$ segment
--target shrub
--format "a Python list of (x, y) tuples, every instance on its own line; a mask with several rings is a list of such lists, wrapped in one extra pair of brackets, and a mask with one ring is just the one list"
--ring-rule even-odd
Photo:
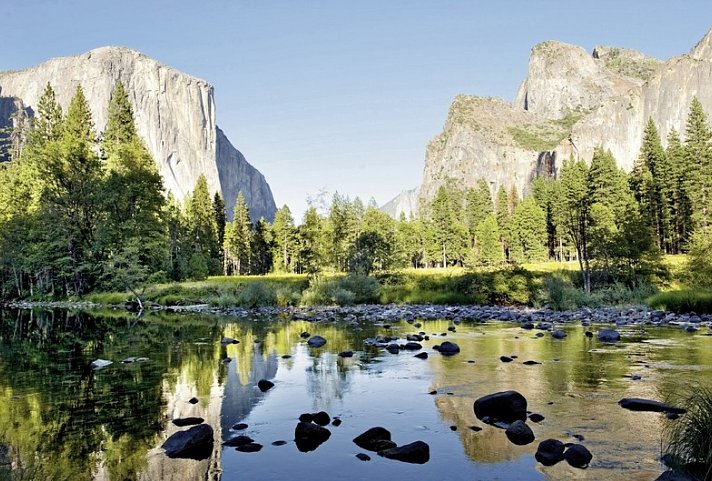
[(265, 282), (251, 282), (246, 284), (243, 288), (238, 291), (236, 298), (237, 304), (241, 307), (251, 308), (255, 307), (275, 305), (277, 300), (275, 289)]
[(712, 481), (712, 389), (704, 386), (693, 386), (681, 403), (688, 411), (680, 418), (669, 424), (665, 432), (667, 443), (667, 452), (670, 456), (673, 470), (687, 472), (701, 479)]
[(287, 286), (276, 288), (275, 292), (276, 304), (281, 307), (291, 306), (295, 306), (299, 304), (301, 300), (301, 294), (296, 290), (292, 288)]
[(372, 277), (354, 274), (343, 277), (336, 277), (331, 279), (315, 278), (312, 281), (309, 288), (303, 292), (301, 303), (305, 305), (350, 305), (356, 303), (374, 303), (379, 301), (380, 286), (377, 280)]
[(537, 302), (554, 310), (562, 311), (575, 309), (584, 306), (592, 304), (592, 300), (580, 288), (575, 286), (570, 277), (565, 273), (556, 273), (544, 278), (541, 289), (537, 297)]

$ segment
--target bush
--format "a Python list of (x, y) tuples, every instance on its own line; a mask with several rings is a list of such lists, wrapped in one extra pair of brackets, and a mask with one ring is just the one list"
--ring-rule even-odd
[(299, 291), (287, 286), (282, 287), (278, 287), (275, 291), (276, 304), (281, 307), (292, 306), (299, 305), (302, 296)]
[(236, 298), (237, 304), (241, 307), (250, 308), (264, 306), (272, 306), (276, 304), (277, 300), (275, 289), (265, 282), (251, 282), (246, 284), (243, 288), (238, 291)]
[(377, 280), (371, 277), (357, 274), (354, 274), (343, 277), (336, 277), (331, 279), (325, 280), (321, 278), (314, 278), (310, 284), (310, 287), (304, 291), (300, 302), (305, 305), (349, 305), (357, 303), (375, 303), (379, 301), (380, 286)]
[(648, 297), (645, 302), (652, 308), (666, 310), (678, 313), (694, 312), (698, 314), (712, 314), (712, 291), (688, 289), (690, 290), (683, 290), (663, 292)]
[(544, 278), (541, 289), (537, 297), (537, 303), (544, 305), (554, 310), (560, 311), (571, 310), (584, 306), (589, 306), (593, 304), (593, 300), (583, 292), (581, 288), (575, 286), (570, 277), (567, 273), (556, 273)]
[(703, 480), (712, 480), (712, 389), (704, 386), (696, 386), (690, 390), (685, 398), (681, 400), (680, 404), (687, 409), (686, 413), (670, 424), (666, 430), (665, 435), (667, 442), (667, 452), (670, 456), (672, 466), (674, 470), (689, 473)]

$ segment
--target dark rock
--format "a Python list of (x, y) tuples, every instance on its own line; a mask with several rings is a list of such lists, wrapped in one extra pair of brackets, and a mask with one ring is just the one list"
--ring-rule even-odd
[(177, 432), (172, 435), (163, 443), (162, 447), (165, 451), (167, 456), (171, 458), (186, 458), (198, 460), (207, 459), (211, 455), (213, 448), (213, 430), (208, 424), (200, 424), (187, 430)]
[(612, 342), (619, 341), (621, 337), (619, 332), (613, 329), (600, 329), (596, 338), (600, 341), (605, 342)]
[(330, 430), (312, 423), (299, 422), (295, 429), (295, 442), (299, 451), (302, 452), (307, 452), (316, 450), (319, 446), (328, 440), (331, 434)]
[(313, 422), (321, 426), (325, 426), (329, 424), (331, 421), (329, 414), (324, 411), (320, 411), (320, 412), (315, 413), (311, 416), (313, 416)]
[(524, 361), (523, 364), (528, 366), (533, 365), (538, 365), (542, 363), (536, 361), (530, 360), (526, 361)]
[(542, 415), (537, 413), (533, 413), (528, 416), (529, 420), (535, 423), (538, 423), (544, 420), (546, 418)]
[(673, 413), (666, 413), (666, 418), (670, 420), (675, 420), (679, 418), (679, 414)]
[(580, 444), (574, 444), (569, 446), (564, 453), (564, 458), (571, 466), (579, 468), (586, 468), (589, 464), (592, 459), (592, 455), (587, 448)]
[(231, 428), (233, 430), (243, 430), (249, 427), (248, 426), (248, 425), (244, 423), (236, 423), (238, 424), (234, 424)]
[(185, 418), (179, 418), (172, 420), (173, 424), (179, 427), (183, 427), (187, 426), (200, 424), (204, 422), (204, 419), (199, 417), (187, 417)]
[(262, 379), (258, 381), (257, 385), (260, 390), (260, 391), (265, 392), (272, 388), (274, 385), (274, 383), (268, 380)]
[(617, 403), (622, 407), (629, 410), (636, 411), (664, 412), (668, 413), (683, 414), (687, 411), (685, 409), (676, 407), (657, 401), (638, 398), (624, 398)]
[(353, 351), (342, 351), (344, 352), (340, 352), (338, 355), (343, 358), (348, 358), (353, 357), (354, 354)]
[(521, 325), (521, 326), (523, 329), (530, 330), (534, 328), (535, 326), (533, 322), (529, 321), (526, 322)]
[(564, 459), (565, 446), (561, 441), (554, 439), (548, 439), (541, 442), (540, 443), (535, 454), (535, 458), (537, 461), (545, 466), (551, 466), (559, 462)]
[(312, 336), (307, 342), (308, 346), (315, 348), (318, 348), (323, 346), (328, 342), (323, 337), (319, 336)]
[(298, 418), (300, 422), (310, 423), (313, 422), (313, 414), (307, 413), (303, 413)]
[(390, 344), (386, 347), (386, 349), (387, 351), (392, 354), (399, 354), (400, 352), (400, 347), (398, 344), (394, 343)]
[(474, 402), (474, 412), (477, 418), (482, 420), (485, 417), (489, 417), (491, 421), (502, 421), (511, 423), (517, 420), (525, 421), (527, 414), (527, 402), (523, 395), (515, 391), (511, 390), (502, 392), (495, 393), (481, 397)]
[(591, 338), (593, 337), (593, 332), (589, 331), (586, 331), (585, 334), (586, 337)]
[(508, 363), (513, 361), (514, 360), (510, 357), (506, 356), (500, 356), (500, 361), (503, 362)]
[(396, 445), (391, 440), (391, 433), (386, 429), (382, 427), (374, 427), (369, 429), (352, 440), (355, 444), (363, 449), (371, 451), (378, 451), (382, 449), (388, 449), (383, 447), (385, 442), (392, 443), (394, 447)]
[(513, 444), (520, 445), (524, 445), (529, 444), (535, 440), (534, 434), (527, 424), (521, 420), (517, 420), (510, 424), (505, 431), (506, 436)]
[(224, 441), (222, 445), (229, 446), (239, 446), (248, 444), (254, 441), (251, 437), (244, 435), (238, 435), (229, 438)]
[(566, 332), (565, 332), (561, 330), (555, 330), (551, 332), (551, 336), (556, 339), (563, 339), (568, 336), (567, 335)]
[(422, 464), (427, 463), (430, 457), (429, 446), (427, 443), (421, 441), (417, 441), (412, 443), (405, 445), (384, 450), (378, 451), (378, 455), (387, 458), (409, 463)]
[(340, 426), (342, 424), (342, 420), (338, 418), (334, 418), (331, 424), (336, 427)]
[(241, 445), (236, 447), (236, 450), (240, 452), (257, 452), (261, 450), (263, 446), (261, 444), (252, 442), (247, 444)]
[(187, 401), (191, 404), (195, 404), (199, 403), (199, 399), (197, 397), (193, 397)]
[(362, 461), (370, 461), (371, 459), (372, 458), (368, 455), (364, 453), (358, 453), (357, 455), (356, 453), (356, 458), (357, 458)]
[(541, 332), (537, 332), (535, 336), (538, 338), (545, 336), (543, 335), (545, 334)]
[(390, 329), (391, 327), (391, 325), (389, 324), (383, 324), (383, 328), (386, 329)]
[(221, 339), (221, 344), (226, 345), (235, 344), (239, 343), (239, 341), (235, 339), (229, 337), (225, 337)]
[(457, 431), (457, 429), (458, 429), (456, 425), (451, 425), (450, 428), (451, 431)]
[(442, 355), (447, 356), (451, 356), (456, 354), (460, 352), (460, 349), (458, 345), (449, 341), (445, 341), (436, 348)]
[(431, 395), (435, 395), (437, 394), (437, 390), (433, 390), (428, 393)]
[(422, 342), (424, 337), (418, 334), (410, 334), (406, 336), (406, 340), (410, 342)]
[(293, 356), (292, 355), (286, 354), (281, 356), (282, 359), (289, 359)]
[(469, 429), (475, 432), (478, 432), (482, 430), (482, 428), (478, 426), (469, 426)]
[(697, 479), (689, 475), (683, 473), (679, 473), (674, 471), (666, 471), (659, 476), (655, 481), (697, 481)]
[(271, 443), (274, 446), (282, 446), (287, 444), (287, 441), (283, 440), (278, 440)]
[(421, 352), (417, 354), (414, 357), (421, 359), (427, 359), (428, 357), (428, 353), (426, 352)]
[(309, 332), (303, 331), (305, 332), (300, 333), (300, 337), (305, 339), (311, 337), (311, 334)]
[(456, 332), (456, 327), (454, 326), (450, 326), (446, 329), (451, 332)]
[(577, 441), (581, 442), (585, 440), (585, 437), (583, 435), (579, 434), (573, 434), (572, 437), (574, 437)]
[(418, 350), (422, 349), (422, 345), (416, 342), (407, 342), (404, 347), (405, 350)]

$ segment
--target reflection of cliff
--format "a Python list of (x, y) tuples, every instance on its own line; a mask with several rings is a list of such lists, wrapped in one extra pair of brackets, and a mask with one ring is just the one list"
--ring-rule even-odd
[[(239, 354), (227, 366), (227, 373), (222, 402), (222, 410), (220, 418), (222, 431), (227, 433), (232, 425), (244, 419), (252, 409), (267, 393), (263, 393), (255, 386), (260, 379), (272, 379), (276, 376), (278, 365), (277, 354), (273, 351), (266, 356), (262, 355), (262, 343), (243, 342), (235, 347)], [(245, 379), (241, 367), (250, 358), (249, 369)], [(227, 349), (229, 354), (232, 349)]]

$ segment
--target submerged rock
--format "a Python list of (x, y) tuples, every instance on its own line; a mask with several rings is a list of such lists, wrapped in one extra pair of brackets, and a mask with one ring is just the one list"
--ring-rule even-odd
[(173, 419), (172, 422), (175, 425), (179, 427), (183, 427), (187, 426), (200, 424), (204, 422), (204, 419), (199, 417), (188, 417), (182, 418)]
[(171, 458), (186, 458), (198, 460), (206, 459), (211, 455), (213, 447), (213, 430), (208, 424), (201, 424), (186, 430), (177, 432), (172, 435), (165, 441), (161, 447), (165, 450), (167, 456)]
[(657, 401), (638, 398), (623, 398), (617, 403), (622, 407), (629, 410), (636, 411), (661, 412), (679, 414), (683, 414), (687, 411), (685, 409), (676, 407)]
[(224, 441), (222, 445), (234, 447), (245, 445), (253, 442), (254, 441), (251, 437), (244, 435), (238, 435), (229, 438)]
[(447, 356), (451, 356), (456, 354), (460, 352), (460, 347), (456, 344), (452, 342), (446, 341), (437, 346), (433, 346), (433, 349), (439, 351), (442, 355)]
[(596, 338), (600, 341), (605, 342), (612, 342), (619, 341), (621, 337), (619, 332), (613, 329), (600, 329)]
[(415, 441), (415, 442), (405, 445), (384, 450), (378, 452), (378, 455), (387, 458), (409, 463), (420, 464), (428, 463), (430, 457), (429, 446), (428, 444), (422, 441)]
[(519, 420), (525, 421), (527, 417), (527, 402), (523, 395), (513, 390), (500, 392), (484, 396), (475, 401), (473, 407), (476, 417), (481, 420), (487, 416), (491, 422), (498, 421), (503, 421), (509, 423)]
[(90, 366), (93, 370), (99, 370), (104, 368), (114, 363), (113, 362), (113, 361), (101, 359), (96, 359), (98, 360), (93, 361)]
[(317, 348), (323, 346), (327, 343), (326, 339), (320, 336), (312, 336), (307, 342), (307, 344), (311, 347)]

